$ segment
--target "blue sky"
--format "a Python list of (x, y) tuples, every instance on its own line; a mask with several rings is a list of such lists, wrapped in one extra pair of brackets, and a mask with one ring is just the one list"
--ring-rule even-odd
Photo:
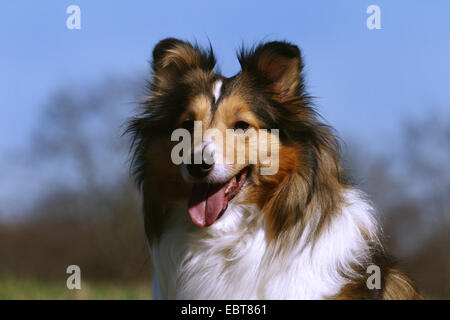
[[(423, 117), (435, 107), (445, 116), (450, 116), (450, 0), (419, 1), (408, 0), (400, 1), (280, 1), (119, 1), (63, 0), (29, 1), (17, 0), (0, 2), (0, 155), (26, 144), (41, 107), (48, 96), (59, 88), (74, 83), (90, 83), (101, 79), (106, 75), (137, 74), (148, 70), (148, 60), (153, 46), (160, 39), (170, 36), (207, 43), (209, 38), (216, 52), (221, 69), (225, 76), (231, 76), (239, 70), (235, 52), (242, 43), (251, 44), (263, 40), (284, 39), (299, 45), (305, 58), (307, 85), (310, 93), (317, 97), (316, 103), (320, 112), (345, 138), (349, 137), (382, 150), (388, 148), (398, 134), (400, 126), (405, 119)], [(81, 7), (81, 30), (67, 30), (66, 25), (66, 9), (71, 3)], [(366, 26), (366, 9), (371, 3), (381, 7), (381, 30), (368, 30)]]
[[(220, 66), (225, 75), (231, 75), (239, 70), (234, 51), (242, 42), (250, 44), (265, 39), (286, 39), (299, 45), (305, 57), (307, 82), (311, 94), (318, 97), (316, 101), (322, 114), (344, 134), (357, 132), (368, 140), (396, 129), (399, 121), (408, 116), (420, 116), (432, 106), (449, 110), (450, 102), (450, 1), (226, 1), (161, 1), (152, 3), (148, 1), (20, 1), (3, 1), (0, 5), (0, 39), (2, 44), (0, 52), (0, 127), (1, 133), (0, 148), (8, 148), (24, 142), (45, 98), (59, 87), (74, 82), (94, 81), (106, 74), (137, 73), (148, 69), (147, 62), (153, 45), (162, 37), (173, 36), (205, 43), (210, 39), (217, 53)], [(366, 7), (371, 4), (378, 4), (381, 9), (382, 30), (367, 30), (366, 25)], [(82, 15), (81, 30), (67, 30), (65, 23), (67, 17), (66, 8), (72, 3), (80, 6)]]

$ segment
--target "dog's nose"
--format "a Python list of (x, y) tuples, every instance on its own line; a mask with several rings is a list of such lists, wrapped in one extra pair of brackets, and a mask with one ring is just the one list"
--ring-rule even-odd
[(209, 145), (205, 145), (202, 150), (201, 161), (196, 161), (194, 152), (191, 155), (191, 163), (186, 165), (187, 170), (192, 177), (198, 178), (202, 178), (206, 176), (212, 169), (214, 165), (213, 156), (214, 154), (208, 146)]
[(212, 170), (213, 164), (208, 164), (205, 162), (203, 160), (201, 164), (197, 164), (193, 163), (191, 164), (187, 164), (187, 169), (190, 175), (196, 178), (202, 178), (204, 177)]

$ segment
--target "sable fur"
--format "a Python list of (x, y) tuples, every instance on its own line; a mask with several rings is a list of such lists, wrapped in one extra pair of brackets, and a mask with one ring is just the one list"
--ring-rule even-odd
[[(149, 97), (143, 104), (143, 112), (131, 120), (127, 132), (131, 134), (133, 155), (132, 167), (134, 176), (143, 196), (143, 206), (146, 230), (159, 280), (165, 288), (162, 293), (167, 298), (202, 298), (201, 288), (215, 298), (309, 298), (352, 299), (412, 299), (419, 298), (411, 281), (391, 265), (383, 250), (378, 225), (372, 216), (373, 210), (365, 196), (348, 183), (339, 161), (340, 147), (331, 128), (321, 122), (305, 89), (302, 74), (303, 64), (299, 47), (286, 42), (271, 42), (259, 45), (249, 50), (242, 49), (238, 57), (242, 71), (228, 79), (215, 72), (215, 60), (212, 49), (205, 50), (180, 40), (169, 38), (158, 43), (153, 51), (152, 80), (149, 84)], [(258, 164), (251, 167), (251, 175), (246, 185), (221, 218), (206, 230), (196, 229), (186, 221), (187, 211), (183, 212), (183, 203), (191, 191), (191, 185), (182, 179), (178, 167), (170, 162), (170, 134), (185, 118), (194, 117), (205, 125), (223, 130), (242, 118), (233, 118), (236, 113), (257, 129), (280, 129), (280, 152), (279, 171), (273, 176), (258, 175)], [(286, 288), (287, 297), (280, 286), (295, 283), (296, 269), (306, 265), (311, 274), (322, 275), (326, 279), (317, 279), (317, 289)], [(240, 278), (238, 274), (247, 272), (246, 265), (254, 266), (260, 272), (253, 291), (232, 294), (231, 287), (237, 286)], [(366, 267), (376, 263), (383, 271), (383, 285), (381, 290), (369, 290), (366, 285)], [(243, 263), (253, 251), (236, 252), (234, 236), (239, 240), (247, 236), (249, 246), (255, 246), (255, 260)], [(193, 287), (194, 280), (202, 272), (211, 277), (212, 269), (222, 273), (213, 289), (214, 283), (201, 283)], [(345, 257), (326, 257), (327, 243), (332, 247), (334, 235)], [(217, 261), (216, 265), (204, 262), (204, 268), (190, 263), (207, 251)], [(276, 268), (289, 270), (285, 278), (267, 278)], [(333, 272), (321, 271), (320, 260), (333, 266)], [(221, 82), (220, 94), (213, 89), (219, 78)], [(351, 229), (347, 238), (338, 225)], [(314, 285), (314, 277), (304, 276), (306, 281)], [(167, 266), (159, 265), (166, 260)]]

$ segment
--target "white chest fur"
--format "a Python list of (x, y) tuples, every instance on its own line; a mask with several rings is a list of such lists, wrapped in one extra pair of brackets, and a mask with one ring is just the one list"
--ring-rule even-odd
[(158, 242), (153, 243), (151, 247), (153, 261), (157, 278), (154, 290), (154, 298), (173, 299), (320, 299), (336, 294), (347, 281), (342, 272), (349, 274), (353, 273), (351, 265), (360, 262), (368, 252), (368, 245), (361, 232), (361, 227), (376, 236), (376, 224), (372, 214), (373, 209), (358, 190), (349, 190), (345, 196), (346, 204), (328, 229), (323, 232), (313, 245), (302, 238), (296, 243), (282, 243), (288, 254), (282, 255), (273, 255), (271, 245), (267, 242), (262, 215), (256, 208), (249, 206), (234, 206), (231, 202), (223, 217), (210, 227), (202, 229), (192, 223), (186, 211), (186, 204), (180, 203), (172, 209), (169, 224)]

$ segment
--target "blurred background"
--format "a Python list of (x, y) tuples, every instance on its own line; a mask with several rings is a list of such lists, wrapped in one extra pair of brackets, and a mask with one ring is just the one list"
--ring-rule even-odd
[[(139, 1), (18, 1), (0, 2), (0, 299), (151, 299), (151, 263), (145, 241), (138, 195), (128, 173), (128, 138), (122, 136), (125, 121), (136, 111), (137, 103), (145, 94), (145, 81), (150, 76), (148, 63), (153, 46), (162, 38), (172, 36), (213, 46), (223, 75), (230, 76), (240, 70), (235, 53), (241, 44), (251, 45), (259, 41), (282, 39), (298, 44), (304, 55), (306, 84), (319, 112), (330, 125), (334, 126), (343, 142), (345, 167), (350, 169), (354, 181), (370, 195), (380, 213), (389, 251), (397, 257), (399, 265), (413, 277), (425, 298), (450, 299), (450, 33), (450, 1), (440, 1), (228, 1), (224, 3), (208, 1), (159, 2)], [(66, 267), (73, 264), (81, 267), (82, 290), (67, 290)], [(381, 30), (369, 30), (366, 25), (368, 5), (377, 4), (381, 10)], [(81, 8), (81, 30), (66, 28), (67, 7), (74, 4)]]

